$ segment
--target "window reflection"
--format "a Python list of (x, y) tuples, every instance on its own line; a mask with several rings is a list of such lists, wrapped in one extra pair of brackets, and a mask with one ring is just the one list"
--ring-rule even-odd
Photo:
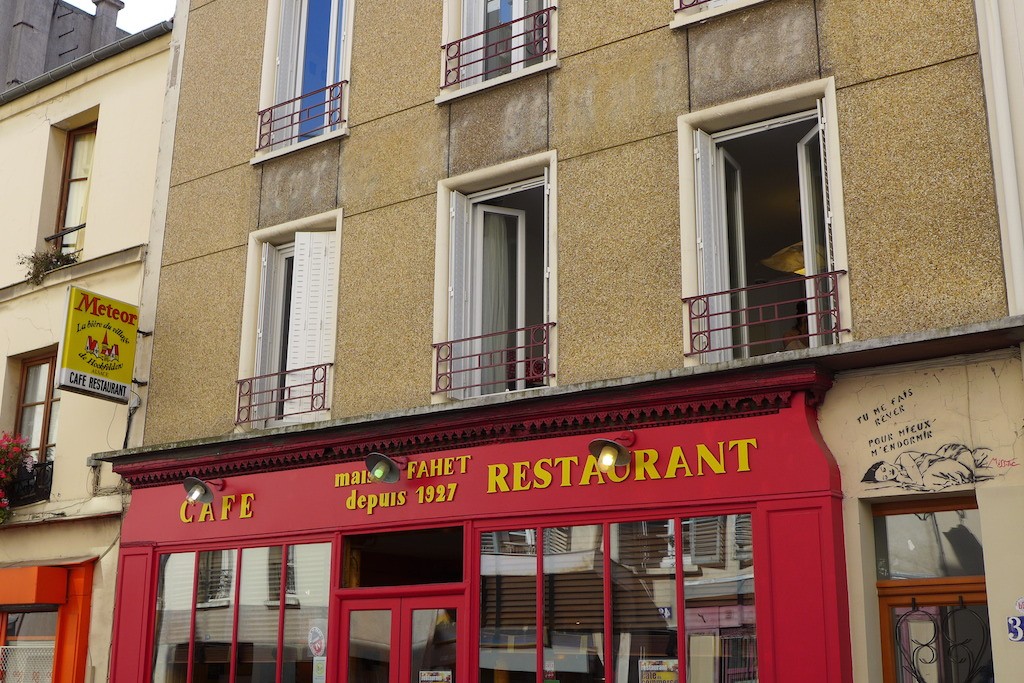
[(718, 683), (722, 681), (757, 681), (757, 665), (751, 520), (749, 514), (700, 517), (683, 520), (682, 533), (683, 546), (687, 681), (691, 683)]
[(481, 535), (481, 555), (480, 578), (481, 584), (480, 683), (536, 683), (537, 550), (536, 533), (532, 528), (499, 532), (486, 532)]
[(392, 624), (391, 626), (391, 610), (367, 610), (351, 612), (348, 631), (349, 642), (348, 683), (389, 683), (390, 677)]
[(322, 633), (323, 649), (319, 656), (326, 659), (326, 645), (329, 641), (328, 634), (328, 610), (330, 579), (330, 542), (321, 544), (289, 546), (284, 600), (286, 607), (282, 659), (282, 680), (298, 683), (311, 683), (314, 677), (313, 672), (317, 659), (312, 650), (309, 640), (312, 633), (316, 641)]
[(543, 553), (545, 626), (544, 647), (544, 680), (556, 680), (560, 683), (586, 683), (604, 680), (603, 646), (604, 615), (602, 526), (598, 525), (544, 529)]
[(456, 676), (456, 639), (457, 611), (453, 609), (419, 609), (412, 612), (412, 619), (410, 683), (424, 683), (438, 681), (450, 682), (459, 680)]
[(678, 680), (676, 600), (674, 531), (676, 526), (672, 519), (615, 524), (611, 525), (612, 561), (612, 600), (615, 664), (615, 681), (626, 682)]
[(200, 553), (198, 578), (192, 674), (193, 682), (227, 680), (230, 674), (230, 658), (234, 621), (234, 599), (236, 550), (214, 550)]
[(277, 638), (280, 610), (278, 597), (282, 570), (280, 547), (247, 548), (242, 551), (242, 565), (240, 583), (236, 680), (240, 683), (274, 683), (276, 679), (276, 660)]
[(874, 517), (878, 580), (933, 578), (955, 576), (979, 576), (985, 574), (981, 539), (980, 516), (976, 508), (945, 511), (883, 516)]
[(196, 553), (167, 554), (160, 557), (157, 590), (155, 640), (153, 652), (153, 683), (186, 681), (188, 672), (191, 618), (194, 590), (194, 577)]

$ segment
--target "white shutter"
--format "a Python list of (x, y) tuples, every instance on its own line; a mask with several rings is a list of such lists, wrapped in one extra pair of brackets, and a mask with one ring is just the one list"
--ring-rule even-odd
[(833, 225), (829, 176), (828, 169), (827, 132), (827, 123), (825, 115), (824, 99), (818, 99), (817, 104), (819, 141), (820, 139), (822, 191), (825, 226), (825, 233), (826, 269), (830, 271), (834, 268), (833, 233)]
[(287, 368), (286, 387), (295, 387), (288, 395), (293, 398), (286, 402), (285, 413), (306, 412), (312, 407), (310, 401), (312, 371), (294, 371), (327, 362), (334, 356), (334, 318), (337, 313), (337, 275), (336, 232), (300, 232), (295, 235), (294, 257), (289, 324), (289, 336), (287, 342)]
[[(718, 185), (720, 173), (716, 173), (717, 151), (716, 146), (710, 135), (700, 130), (694, 130), (696, 197), (697, 213), (696, 220), (698, 265), (698, 289), (701, 294), (710, 294), (729, 289), (729, 266), (728, 237), (724, 219), (719, 213), (719, 197), (721, 193)], [(728, 327), (728, 302), (721, 297), (710, 297), (708, 301), (711, 317), (707, 320), (711, 328)], [(730, 345), (728, 330), (711, 331), (709, 341), (712, 348)], [(731, 355), (727, 350), (701, 354), (704, 362), (717, 362), (729, 359)]]
[[(276, 71), (275, 94), (274, 104), (277, 105), (296, 97), (298, 88), (299, 52), (302, 12), (304, 0), (282, 0), (279, 28)], [(274, 111), (274, 119), (279, 119), (276, 123), (272, 123), (272, 139), (275, 143), (293, 137), (294, 129), (283, 117), (290, 116), (296, 109), (297, 105), (293, 104)]]
[[(261, 272), (257, 326), (255, 369), (254, 375), (259, 376), (278, 372), (278, 338), (281, 302), (275, 293), (281, 257), (276, 247), (268, 243), (262, 243)], [(257, 404), (264, 403), (273, 398), (271, 391), (276, 381), (274, 377), (257, 381), (252, 388), (252, 401)], [(256, 410), (253, 417), (265, 419), (271, 416), (274, 411), (273, 405), (264, 405)]]

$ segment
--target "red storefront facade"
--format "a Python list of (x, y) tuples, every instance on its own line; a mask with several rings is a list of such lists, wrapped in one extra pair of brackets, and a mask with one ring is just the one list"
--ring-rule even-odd
[[(816, 409), (830, 385), (827, 377), (809, 368), (722, 379), (681, 379), (402, 416), (266, 436), (129, 451), (108, 456), (134, 489), (122, 532), (111, 681), (379, 681), (383, 683), (495, 683), (689, 681), (716, 683), (852, 680), (839, 470), (817, 430)], [(630, 464), (602, 472), (587, 447), (594, 437), (630, 440)], [(363, 458), (379, 451), (402, 463), (401, 477), (394, 485), (369, 481)], [(188, 475), (212, 482), (216, 497), (208, 504), (184, 502), (183, 479)]]

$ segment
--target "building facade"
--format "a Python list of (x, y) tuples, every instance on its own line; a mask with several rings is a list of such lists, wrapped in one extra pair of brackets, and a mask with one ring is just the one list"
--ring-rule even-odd
[(143, 389), (145, 446), (99, 455), (133, 486), (122, 530), (111, 681), (148, 681), (639, 681), (1003, 681), (1024, 664), (1024, 610), (1013, 552), (1022, 503), (1021, 233), (1021, 11), (1009, 0), (919, 2), (914, 7), (807, 0), (653, 1), (621, 4), (449, 0), (434, 4), (264, 0), (181, 2), (175, 19), (184, 49), (149, 386)]
[[(150, 261), (151, 225), (158, 188), (161, 137), (170, 50), (169, 23), (89, 50), (47, 71), (42, 69), (0, 93), (0, 204), (5, 212), (0, 227), (7, 245), (0, 259), (0, 325), (4, 330), (0, 371), (3, 393), (0, 426), (4, 431), (0, 518), (0, 674), (6, 681), (103, 681), (109, 666), (119, 534), (127, 489), (109, 466), (92, 460), (92, 453), (141, 443), (141, 424), (132, 420), (138, 401), (111, 402), (55, 388), (59, 353), (67, 317), (70, 286), (135, 304), (155, 294), (158, 258)], [(74, 350), (113, 367), (134, 338), (119, 342), (112, 326), (91, 349)], [(8, 456), (18, 447), (28, 459), (10, 471)], [(47, 51), (45, 30), (42, 44), (30, 48), (23, 36), (22, 48), (42, 54)], [(27, 3), (5, 3), (3, 11), (28, 12)], [(20, 447), (7, 440), (15, 433), (26, 439)], [(24, 13), (13, 31), (27, 31)], [(54, 12), (53, 2), (37, 4), (45, 11)]]

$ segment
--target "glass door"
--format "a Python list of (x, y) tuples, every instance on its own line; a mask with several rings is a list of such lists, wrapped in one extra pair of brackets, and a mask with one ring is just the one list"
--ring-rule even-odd
[(342, 661), (346, 670), (344, 674), (348, 683), (461, 683), (458, 669), (460, 662), (457, 646), (458, 617), (461, 611), (461, 599), (455, 596), (437, 597), (363, 599), (345, 601), (342, 611), (342, 621), (348, 635), (343, 645)]

